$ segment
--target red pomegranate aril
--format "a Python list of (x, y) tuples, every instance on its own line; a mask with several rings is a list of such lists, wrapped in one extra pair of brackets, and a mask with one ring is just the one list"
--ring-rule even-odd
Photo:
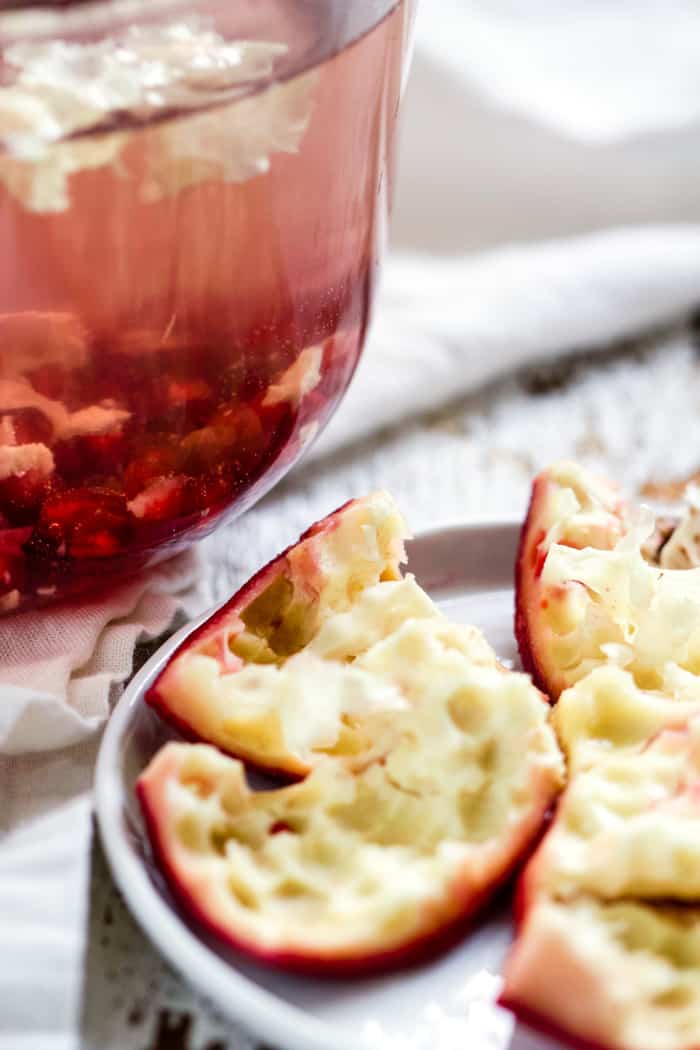
[(178, 443), (164, 441), (158, 444), (147, 445), (140, 450), (129, 463), (124, 474), (124, 488), (127, 498), (133, 499), (153, 481), (182, 472), (181, 465), (182, 458)]
[(120, 494), (103, 488), (71, 489), (51, 497), (45, 502), (42, 508), (36, 534), (48, 542), (58, 556), (66, 555), (81, 558), (94, 556), (100, 557), (117, 552), (127, 539), (129, 527), (129, 516), (124, 497)]
[[(6, 476), (0, 483), (0, 614), (44, 603), (55, 595), (80, 594), (103, 570), (90, 563), (102, 559), (106, 572), (121, 562), (146, 564), (148, 552), (187, 534), (191, 537), (204, 534), (229, 503), (245, 506), (245, 495), (271, 465), (278, 471), (298, 454), (300, 427), (327, 414), (328, 398), (322, 382), (298, 405), (293, 400), (268, 399), (270, 383), (280, 380), (298, 355), (298, 334), (267, 330), (252, 334), (247, 345), (201, 344), (187, 337), (176, 345), (148, 347), (148, 353), (118, 353), (93, 339), (87, 357), (71, 369), (62, 363), (45, 364), (25, 376), (39, 395), (61, 402), (68, 413), (108, 404), (118, 393), (119, 405), (129, 413), (117, 430), (60, 438), (60, 413), (57, 424), (35, 408), (0, 410), (0, 443), (10, 447), (39, 444), (30, 470)], [(15, 469), (29, 461), (13, 451)]]
[(198, 510), (197, 497), (197, 487), (194, 479), (181, 475), (167, 478), (163, 477), (155, 480), (127, 505), (133, 516), (145, 522), (179, 518)]
[(114, 533), (107, 530), (99, 530), (95, 532), (86, 531), (78, 527), (74, 532), (68, 549), (71, 556), (77, 558), (103, 557), (115, 554), (121, 549), (122, 541)]
[(0, 554), (21, 554), (22, 549), (32, 533), (32, 527), (21, 527), (23, 528), (5, 529), (0, 532)]
[(242, 397), (248, 383), (253, 368), (248, 356), (243, 350), (231, 361), (226, 361), (222, 363), (221, 375), (219, 380), (225, 401), (236, 401)]
[[(99, 434), (84, 434), (55, 442), (53, 423), (34, 408), (0, 411), (0, 441), (10, 445), (39, 443), (51, 450), (54, 469), (50, 475), (33, 469), (2, 479), (0, 488), (0, 557), (7, 551), (18, 587), (21, 607), (40, 603), (38, 587), (47, 581), (63, 594), (96, 570), (89, 568), (91, 558), (115, 561), (121, 555), (158, 546), (182, 533), (206, 530), (227, 504), (238, 499), (272, 462), (282, 464), (285, 446), (291, 459), (298, 452), (294, 435), (307, 417), (323, 416), (327, 405), (320, 387), (305, 398), (303, 421), (294, 405), (284, 401), (265, 405), (270, 374), (281, 375), (295, 357), (288, 345), (277, 347), (274, 356), (266, 344), (263, 362), (255, 352), (242, 353), (236, 361), (228, 361), (220, 346), (202, 350), (196, 366), (203, 374), (191, 375), (195, 356), (178, 353), (152, 353), (149, 358), (105, 353), (100, 368), (84, 365), (72, 372), (51, 363), (32, 374), (38, 394), (61, 399), (71, 411), (101, 403), (118, 388), (120, 403), (132, 415), (120, 430)], [(256, 393), (244, 401), (239, 400), (253, 379)], [(67, 394), (80, 394), (70, 405)]]
[(215, 409), (215, 399), (211, 388), (207, 382), (199, 378), (181, 379), (174, 378), (167, 383), (164, 391), (163, 410), (167, 417), (174, 421), (180, 419), (184, 423), (192, 427), (202, 427)]
[(206, 475), (197, 479), (196, 496), (196, 503), (199, 510), (215, 510), (229, 499), (232, 493), (233, 485), (231, 477), (221, 473)]
[(252, 406), (245, 404), (236, 404), (219, 407), (211, 422), (214, 427), (229, 428), (235, 431), (238, 444), (248, 447), (258, 446), (263, 438), (263, 429), (259, 414)]
[(29, 470), (21, 474), (13, 475), (0, 480), (0, 511), (12, 526), (19, 526), (31, 524), (36, 520), (42, 503), (50, 491), (50, 480), (37, 470)]
[(272, 824), (268, 830), (268, 833), (272, 836), (284, 833), (293, 833), (290, 825), (286, 821), (279, 820)]
[[(286, 401), (275, 404), (261, 406), (259, 418), (262, 430), (262, 434), (259, 449), (260, 454), (275, 455), (292, 441), (298, 422), (298, 416)], [(253, 450), (251, 446), (246, 446), (245, 450), (249, 455)], [(253, 456), (252, 460), (253, 466), (259, 461)]]
[(117, 474), (122, 471), (128, 452), (128, 441), (122, 430), (111, 433), (86, 435), (59, 442), (53, 448), (57, 471), (60, 475), (68, 480), (88, 477), (92, 475), (99, 476)]

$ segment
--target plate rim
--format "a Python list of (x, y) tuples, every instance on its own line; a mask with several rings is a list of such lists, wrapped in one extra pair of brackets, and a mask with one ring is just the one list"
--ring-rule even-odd
[[(96, 822), (102, 847), (113, 878), (137, 924), (161, 956), (224, 1017), (255, 1037), (288, 1050), (339, 1050), (359, 1050), (359, 1033), (347, 1038), (330, 1032), (328, 1024), (302, 1008), (285, 1001), (227, 963), (196, 934), (164, 899), (153, 884), (145, 866), (130, 847), (123, 812), (127, 791), (119, 772), (120, 745), (132, 721), (134, 709), (141, 703), (143, 689), (156, 675), (178, 645), (223, 605), (224, 601), (200, 615), (172, 635), (149, 659), (131, 680), (110, 715), (100, 743), (93, 782), (93, 794)], [(468, 521), (449, 521), (438, 527), (417, 532), (411, 543), (430, 544), (456, 534), (513, 531), (515, 540), (522, 525), (522, 515), (505, 514), (500, 516), (471, 517)]]

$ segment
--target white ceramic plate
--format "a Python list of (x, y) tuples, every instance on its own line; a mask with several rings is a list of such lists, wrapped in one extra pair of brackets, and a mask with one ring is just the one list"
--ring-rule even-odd
[[(460, 1016), (457, 998), (469, 977), (484, 971), (497, 974), (511, 936), (508, 902), (502, 900), (459, 946), (435, 961), (403, 973), (364, 980), (324, 981), (288, 976), (267, 970), (217, 946), (180, 913), (153, 862), (132, 785), (157, 749), (174, 735), (143, 702), (142, 696), (179, 642), (206, 616), (170, 639), (134, 678), (114, 712), (104, 736), (96, 771), (96, 809), (103, 845), (116, 880), (137, 920), (167, 959), (223, 1013), (278, 1050), (360, 1050), (364, 1048), (425, 1046), (425, 1025), (439, 1024), (433, 1004), (448, 1014)], [(500, 521), (448, 527), (420, 535), (409, 545), (409, 569), (452, 619), (479, 625), (503, 661), (518, 663), (512, 628), (513, 604), (512, 582), (519, 528), (516, 521)], [(464, 1050), (504, 1050), (510, 1034), (501, 1027), (496, 1039), (481, 1042), (476, 1031), (463, 1042)], [(553, 1045), (518, 1030), (511, 1050), (538, 1049)]]

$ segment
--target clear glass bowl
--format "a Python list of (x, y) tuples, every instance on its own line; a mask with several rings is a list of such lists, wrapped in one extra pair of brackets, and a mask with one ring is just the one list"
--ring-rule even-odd
[(385, 231), (393, 173), (393, 139), (415, 0), (201, 0), (125, 0), (49, 5), (9, 5), (0, 1), (0, 612), (26, 608), (99, 587), (175, 551), (251, 505), (292, 465), (330, 417), (351, 377), (363, 345)]

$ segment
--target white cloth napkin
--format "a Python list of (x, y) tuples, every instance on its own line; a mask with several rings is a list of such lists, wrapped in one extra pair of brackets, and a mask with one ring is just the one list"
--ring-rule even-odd
[(197, 555), (190, 551), (117, 588), (107, 600), (96, 598), (51, 612), (28, 613), (0, 620), (0, 927), (3, 950), (0, 960), (0, 1050), (75, 1050), (78, 1046), (91, 833), (90, 790), (98, 740), (96, 732), (106, 719), (117, 688), (130, 674), (136, 642), (159, 636), (170, 625), (178, 609), (197, 612)]
[[(436, 84), (451, 112), (445, 152), (422, 157), (409, 146), (428, 141), (442, 114), (432, 109), (421, 124), (420, 96), (409, 107), (407, 166), (398, 200), (397, 234), (401, 244), (436, 248), (436, 216), (444, 218), (452, 250), (495, 241), (509, 228), (515, 237), (547, 236), (547, 242), (505, 248), (480, 257), (433, 258), (414, 254), (391, 259), (367, 352), (347, 400), (311, 455), (320, 456), (373, 431), (461, 395), (506, 370), (565, 351), (597, 346), (685, 315), (700, 299), (700, 207), (695, 188), (671, 216), (677, 224), (649, 225), (552, 241), (578, 228), (576, 196), (592, 200), (589, 173), (598, 164), (618, 172), (619, 212), (626, 217), (623, 196), (631, 156), (622, 149), (631, 136), (653, 132), (665, 166), (696, 187), (697, 153), (678, 148), (677, 129), (700, 116), (700, 17), (694, 3), (531, 0), (526, 13), (513, 1), (425, 0), (419, 24), (417, 66), (439, 71)], [(98, 736), (119, 683), (127, 677), (137, 639), (159, 635), (183, 605), (193, 615), (197, 602), (189, 589), (196, 557), (189, 554), (125, 586), (107, 601), (92, 600), (79, 612), (31, 614), (0, 620), (0, 1039), (0, 1050), (78, 1050), (88, 872), (89, 790)], [(504, 136), (514, 107), (534, 134), (562, 135), (553, 169), (570, 175), (552, 219), (556, 182), (543, 191), (543, 173), (536, 150), (526, 151), (501, 172), (478, 163), (493, 147), (492, 114)], [(520, 224), (523, 197), (513, 206), (513, 193), (522, 186), (539, 186), (541, 213)], [(578, 186), (561, 159), (565, 136), (589, 160)], [(477, 201), (473, 212), (494, 221), (473, 240), (470, 226), (459, 227), (465, 199)], [(638, 196), (636, 219), (659, 218), (650, 197)], [(417, 190), (412, 180), (423, 162), (431, 165)]]
[(112, 688), (124, 681), (131, 671), (136, 642), (158, 636), (170, 626), (176, 611), (184, 605), (196, 610), (196, 592), (191, 592), (197, 577), (197, 554), (188, 552), (118, 587), (108, 598), (94, 597), (47, 612), (27, 613), (3, 619), (0, 625), (0, 753), (10, 755), (60, 749), (90, 738), (107, 718)]
[(458, 253), (496, 247), (509, 242), (547, 240), (616, 226), (700, 221), (697, 173), (700, 168), (700, 6), (690, 0), (487, 0), (424, 0), (419, 7), (416, 55), (405, 101), (400, 179), (393, 225), (394, 246), (409, 250)]
[(371, 432), (461, 396), (507, 371), (569, 351), (598, 348), (681, 317), (700, 303), (700, 224), (622, 229), (533, 245), (520, 245), (474, 257), (446, 258), (413, 255), (395, 256), (387, 266), (380, 302), (369, 344), (347, 397), (309, 456), (320, 456)]

